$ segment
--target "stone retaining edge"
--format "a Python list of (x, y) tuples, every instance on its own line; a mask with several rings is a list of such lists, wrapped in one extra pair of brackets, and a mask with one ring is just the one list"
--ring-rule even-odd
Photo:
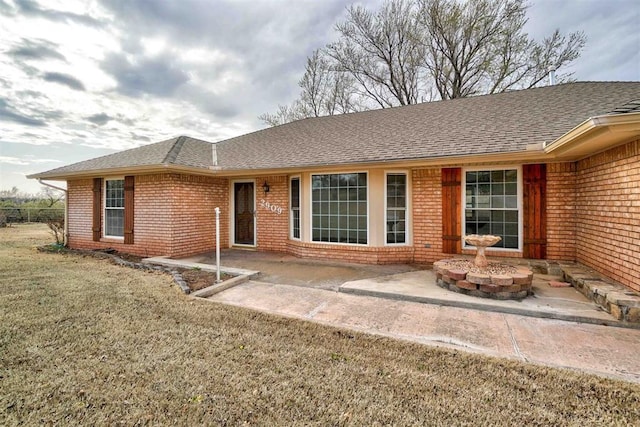
[(579, 264), (560, 264), (560, 265), (561, 269), (562, 267), (564, 280), (572, 284), (572, 286), (618, 320), (624, 322), (636, 325), (640, 325), (640, 295), (624, 286), (619, 284), (587, 267)]

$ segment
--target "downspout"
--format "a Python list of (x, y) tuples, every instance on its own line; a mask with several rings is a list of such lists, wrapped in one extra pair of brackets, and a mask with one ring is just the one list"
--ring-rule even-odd
[(63, 191), (65, 195), (64, 212), (64, 222), (63, 243), (66, 247), (68, 243), (68, 190), (42, 181), (42, 179), (38, 178), (38, 182), (42, 185), (58, 190)]

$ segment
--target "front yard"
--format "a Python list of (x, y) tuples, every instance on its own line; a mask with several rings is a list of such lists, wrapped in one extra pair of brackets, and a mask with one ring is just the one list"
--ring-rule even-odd
[(43, 225), (23, 225), (0, 229), (0, 425), (35, 424), (111, 424), (316, 425), (608, 425), (640, 424), (640, 386), (588, 375), (402, 342), (192, 299), (182, 294), (169, 275), (123, 268), (93, 257), (36, 252), (35, 246), (52, 241)]

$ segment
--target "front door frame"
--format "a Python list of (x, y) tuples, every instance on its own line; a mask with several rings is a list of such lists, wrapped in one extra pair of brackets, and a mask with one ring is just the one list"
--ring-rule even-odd
[[(257, 244), (257, 230), (256, 211), (257, 207), (256, 200), (256, 183), (255, 179), (238, 179), (236, 180), (232, 180), (230, 184), (231, 217), (230, 226), (230, 233), (232, 240), (232, 246), (256, 248)], [(242, 183), (251, 183), (253, 186), (253, 211), (254, 215), (253, 228), (253, 244), (249, 244), (235, 243), (236, 235), (235, 231), (236, 227), (236, 184), (240, 184)]]

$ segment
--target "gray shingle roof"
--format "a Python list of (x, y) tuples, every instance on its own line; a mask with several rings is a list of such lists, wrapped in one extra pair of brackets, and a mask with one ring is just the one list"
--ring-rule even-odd
[(633, 100), (624, 105), (621, 106), (611, 111), (611, 114), (624, 114), (629, 113), (640, 112), (640, 99), (636, 99), (638, 100)]
[(210, 142), (184, 136), (179, 137), (123, 151), (57, 168), (41, 174), (34, 175), (35, 178), (41, 175), (53, 176), (95, 170), (103, 170), (145, 166), (176, 165), (199, 168), (208, 168), (212, 166), (212, 146)]
[(157, 165), (172, 165), (208, 169), (214, 165), (223, 170), (256, 170), (418, 159), (486, 154), (524, 152), (529, 144), (550, 143), (587, 119), (594, 116), (637, 111), (637, 102), (640, 98), (640, 82), (580, 82), (460, 99), (432, 102), (402, 107), (302, 120), (236, 137), (215, 144), (184, 136), (70, 165), (39, 174), (33, 177), (50, 177), (86, 171)]
[(241, 136), (219, 143), (217, 152), (220, 165), (225, 169), (256, 169), (370, 162), (525, 151), (527, 145), (553, 141), (590, 117), (606, 114), (634, 99), (640, 99), (640, 82), (581, 82), (460, 99), (426, 103), (402, 107), (327, 117), (306, 119)]

